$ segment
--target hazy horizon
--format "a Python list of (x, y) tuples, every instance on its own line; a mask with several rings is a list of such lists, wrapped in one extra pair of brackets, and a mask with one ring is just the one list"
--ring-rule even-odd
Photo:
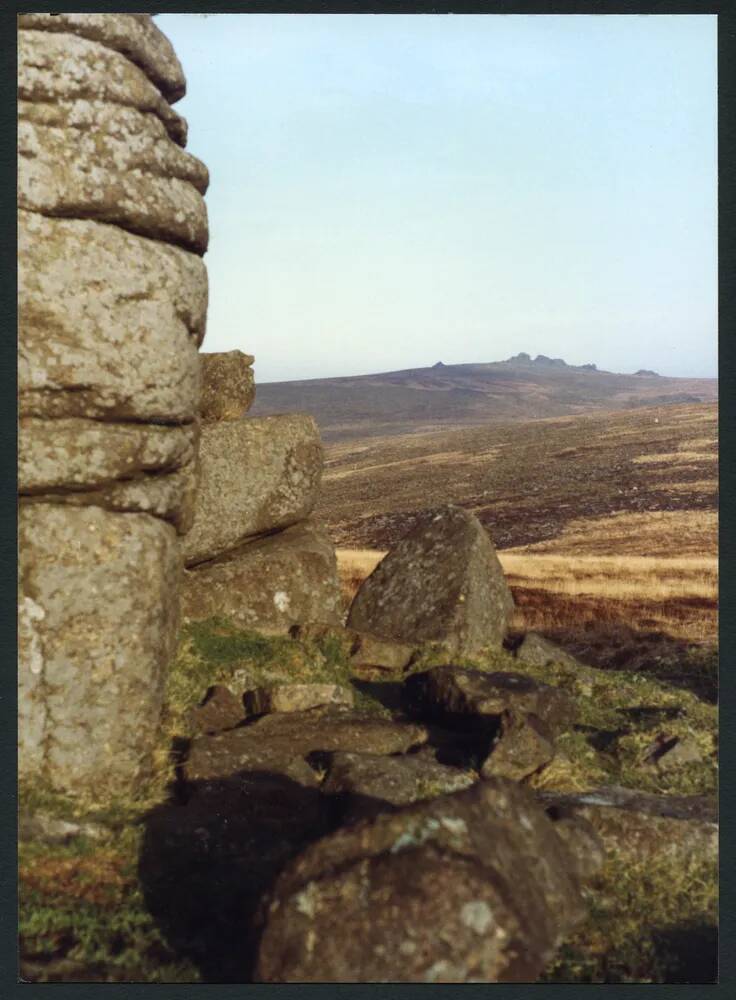
[(525, 351), (621, 373), (647, 368), (669, 376), (717, 378), (717, 153), (716, 18), (712, 15), (161, 15), (156, 20), (173, 42), (188, 79), (188, 95), (176, 106), (189, 122), (189, 149), (209, 166), (210, 306), (204, 351), (239, 349), (255, 355), (259, 383), (373, 374), (443, 364), (489, 363)]

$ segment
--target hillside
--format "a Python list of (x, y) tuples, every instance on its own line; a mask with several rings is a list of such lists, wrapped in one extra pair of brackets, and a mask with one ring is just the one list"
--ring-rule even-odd
[(259, 384), (256, 402), (251, 412), (255, 416), (298, 410), (314, 414), (326, 442), (368, 437), (377, 437), (484, 424), (494, 421), (518, 421), (583, 414), (600, 410), (623, 410), (645, 406), (709, 402), (717, 400), (717, 379), (665, 378), (654, 373), (620, 374), (596, 370), (594, 366), (571, 366), (562, 360), (521, 354), (505, 361), (482, 364), (444, 365), (371, 375)]
[[(353, 442), (336, 442), (329, 446), (318, 514), (325, 519), (337, 544), (345, 547), (387, 549), (409, 529), (415, 510), (445, 503), (457, 503), (473, 511), (489, 529), (498, 549), (549, 541), (573, 530), (578, 522), (624, 515), (649, 515), (656, 512), (691, 512), (699, 525), (717, 506), (717, 406), (710, 404), (639, 408), (629, 412), (498, 423), (433, 433), (386, 437)], [(645, 538), (638, 532), (628, 537), (628, 554), (647, 555)], [(680, 530), (675, 554), (684, 555), (689, 543)], [(704, 551), (699, 535), (692, 551)], [(714, 552), (715, 537), (706, 550)], [(625, 529), (620, 544), (627, 541)]]

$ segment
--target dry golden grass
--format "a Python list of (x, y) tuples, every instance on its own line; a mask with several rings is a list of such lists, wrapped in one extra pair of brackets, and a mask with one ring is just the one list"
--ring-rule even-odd
[(674, 452), (647, 454), (637, 456), (632, 459), (634, 464), (674, 464), (708, 462), (717, 462), (718, 456), (712, 452), (698, 451), (679, 450)]
[[(714, 640), (717, 634), (718, 564), (716, 556), (668, 556), (590, 555), (566, 555), (534, 552), (532, 546), (527, 549), (500, 551), (498, 555), (517, 604), (513, 627), (520, 630), (534, 629), (549, 632), (570, 629), (624, 626), (634, 630), (662, 632), (675, 638), (698, 642)], [(338, 568), (344, 605), (348, 607), (363, 580), (375, 569), (386, 552), (370, 549), (339, 549)]]
[[(604, 558), (624, 556), (671, 556), (674, 551), (679, 557), (702, 556), (716, 556), (718, 551), (718, 513), (710, 510), (687, 511), (650, 511), (639, 513), (624, 513), (592, 518), (579, 518), (569, 521), (556, 538), (513, 549), (506, 549), (506, 553), (522, 553), (535, 554), (550, 553), (568, 556), (596, 555)], [(707, 480), (700, 483), (688, 484), (689, 490), (702, 485), (704, 493)], [(668, 484), (674, 489), (678, 484)]]

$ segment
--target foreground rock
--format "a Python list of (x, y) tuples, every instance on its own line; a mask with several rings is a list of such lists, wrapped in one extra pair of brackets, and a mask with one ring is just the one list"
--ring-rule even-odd
[(118, 515), (93, 507), (78, 508), (40, 503), (21, 508), (19, 523), (20, 572), (19, 621), (19, 749), (21, 774), (41, 771), (53, 785), (79, 795), (106, 795), (128, 791), (146, 773), (159, 722), (166, 667), (175, 647), (177, 620), (177, 591), (181, 560), (173, 527), (145, 514)]
[(318, 497), (323, 456), (318, 430), (313, 418), (300, 414), (284, 415), (204, 424), (200, 444), (200, 480), (194, 522), (184, 544), (185, 561), (189, 566), (217, 557), (236, 547), (250, 537), (290, 526), (309, 517)]
[(535, 632), (528, 632), (515, 650), (516, 657), (521, 661), (543, 668), (553, 663), (560, 663), (569, 667), (578, 668), (583, 672), (586, 668), (559, 646)]
[(209, 422), (240, 419), (251, 406), (255, 397), (255, 387), (252, 366), (255, 358), (238, 350), (228, 352), (208, 353), (200, 353), (201, 377), (201, 393), (200, 412), (203, 422)]
[(567, 932), (585, 913), (571, 852), (528, 792), (511, 783), (495, 778), (462, 792), (408, 807), (341, 830), (311, 845), (283, 871), (273, 890), (259, 949), (257, 979), (264, 982), (489, 982), (534, 981)]
[(535, 773), (551, 762), (556, 752), (551, 729), (538, 717), (532, 714), (518, 715), (511, 712), (504, 712), (501, 717), (499, 731), (491, 748), (491, 752), (483, 764), (481, 774), (486, 777), (495, 775), (517, 781), (521, 781)]
[(639, 864), (646, 858), (667, 857), (685, 859), (689, 857), (710, 858), (715, 862), (718, 854), (718, 816), (716, 798), (708, 796), (655, 795), (610, 785), (588, 792), (565, 794), (541, 791), (537, 796), (553, 817), (583, 819), (593, 827), (600, 838), (608, 855)]
[(184, 571), (181, 606), (183, 618), (201, 621), (213, 616), (226, 616), (239, 627), (258, 630), (265, 633), (285, 633), (297, 622), (315, 620), (338, 623), (340, 617), (341, 603), (336, 559), (333, 545), (323, 526), (310, 520), (278, 533), (250, 541), (217, 558)]
[(305, 758), (316, 751), (350, 750), (378, 754), (402, 753), (427, 741), (428, 735), (425, 727), (366, 716), (333, 706), (305, 711), (280, 713), (265, 715), (239, 728), (197, 739), (192, 744), (187, 759), (182, 766), (182, 775), (187, 782), (198, 784), (251, 771), (285, 775), (308, 786), (315, 786), (319, 783), (316, 774), (307, 764)]
[(410, 804), (468, 788), (478, 780), (477, 774), (471, 770), (445, 766), (419, 754), (405, 754), (394, 756), (346, 752), (330, 753), (327, 762), (327, 775), (321, 787), (323, 793), (332, 797), (339, 805), (342, 822), (351, 822)]
[(450, 506), (421, 516), (413, 530), (393, 548), (361, 586), (352, 604), (347, 623), (350, 628), (371, 632), (400, 642), (441, 644), (451, 654), (472, 656), (489, 647), (499, 647), (503, 641), (513, 607), (513, 601), (488, 533), (475, 516), (458, 507)]

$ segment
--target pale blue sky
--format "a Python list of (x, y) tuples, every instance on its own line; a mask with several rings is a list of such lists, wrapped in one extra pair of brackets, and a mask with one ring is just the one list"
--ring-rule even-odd
[(173, 15), (156, 18), (182, 59), (189, 94), (176, 107), (189, 120), (189, 149), (209, 165), (210, 287), (207, 352), (239, 348), (256, 355), (256, 381), (356, 374), (427, 365), (498, 360), (523, 350), (623, 372), (648, 367), (670, 375), (715, 376), (717, 365), (717, 22), (714, 16)]

